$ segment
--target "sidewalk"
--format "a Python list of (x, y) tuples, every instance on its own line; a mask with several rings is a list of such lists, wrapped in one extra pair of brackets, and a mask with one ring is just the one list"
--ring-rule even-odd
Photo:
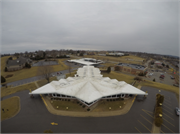
[(76, 112), (65, 110), (58, 110), (54, 109), (47, 97), (43, 96), (43, 98), (47, 105), (46, 106), (46, 107), (50, 113), (57, 115), (65, 116), (80, 117), (98, 117), (113, 116), (122, 115), (127, 113), (131, 108), (134, 102), (135, 101), (133, 101), (135, 97), (130, 98), (127, 102), (125, 107), (121, 110), (112, 111), (102, 112), (94, 112), (90, 111), (82, 112)]

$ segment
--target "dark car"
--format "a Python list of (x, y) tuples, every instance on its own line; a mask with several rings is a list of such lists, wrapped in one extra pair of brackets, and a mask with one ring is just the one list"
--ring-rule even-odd
[(177, 106), (175, 109), (176, 115), (178, 115), (179, 117), (180, 111), (180, 110)]
[(160, 78), (164, 79), (164, 76), (162, 75), (158, 78)]

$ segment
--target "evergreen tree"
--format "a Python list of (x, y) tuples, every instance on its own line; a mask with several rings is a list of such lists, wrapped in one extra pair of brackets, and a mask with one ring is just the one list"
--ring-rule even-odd
[(5, 68), (5, 72), (9, 71), (8, 70), (6, 66)]
[(108, 67), (107, 70), (108, 73), (112, 72), (111, 71), (111, 67)]
[(1, 74), (1, 83), (7, 82), (6, 81), (6, 80)]

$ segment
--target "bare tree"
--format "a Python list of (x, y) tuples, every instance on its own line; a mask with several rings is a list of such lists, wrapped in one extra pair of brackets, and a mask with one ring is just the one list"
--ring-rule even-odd
[(40, 75), (45, 78), (48, 82), (49, 84), (50, 81), (51, 73), (55, 72), (54, 71), (53, 67), (49, 65), (43, 65), (43, 63), (40, 64), (43, 66), (39, 67), (38, 71), (38, 75)]

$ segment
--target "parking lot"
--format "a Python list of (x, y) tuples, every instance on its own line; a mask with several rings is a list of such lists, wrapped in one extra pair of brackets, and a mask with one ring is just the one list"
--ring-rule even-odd
[[(138, 119), (136, 120), (137, 124), (135, 127), (136, 131), (140, 133), (151, 133), (152, 127), (152, 125), (154, 117), (153, 113), (156, 100), (156, 94), (160, 93), (160, 94), (164, 95), (164, 101), (162, 106), (163, 110), (163, 123), (161, 127), (161, 133), (178, 133), (179, 131), (179, 115), (178, 117), (175, 113), (175, 107), (178, 107), (178, 101), (175, 94), (174, 93), (162, 90), (158, 90), (153, 88), (147, 87), (143, 87), (142, 90), (144, 91), (148, 91), (149, 94), (145, 100), (138, 103), (134, 103), (133, 107), (134, 106), (139, 107), (141, 106), (142, 107), (142, 111), (137, 114)], [(137, 125), (141, 123), (141, 127)]]
[[(8, 96), (3, 99), (15, 95), (20, 97), (21, 105), (21, 111), (14, 117), (10, 119), (1, 122), (2, 125), (0, 130), (4, 133), (41, 133), (45, 130), (50, 129), (55, 133), (151, 133), (153, 120), (153, 114), (155, 103), (155, 98), (157, 93), (162, 93), (165, 97), (163, 105), (163, 124), (161, 128), (161, 133), (179, 133), (179, 117), (175, 113), (175, 109), (178, 105), (178, 102), (174, 93), (166, 91), (156, 89), (148, 87), (143, 87), (142, 90), (144, 91), (148, 91), (148, 95), (146, 99), (142, 101), (137, 101), (136, 99), (130, 110), (127, 114), (118, 116), (100, 117), (76, 117), (60, 116), (54, 115), (48, 112), (40, 96), (38, 95), (33, 100), (29, 96), (28, 91), (24, 91), (16, 93), (13, 95)], [(59, 124), (56, 126), (51, 125), (52, 121)]]
[[(145, 78), (145, 79), (153, 81), (154, 78), (156, 80), (154, 81), (161, 83), (169, 85), (173, 85), (175, 82), (175, 80), (173, 79), (171, 79), (171, 75), (173, 74), (168, 74), (167, 72), (159, 71), (158, 72), (154, 71), (148, 71), (147, 78)], [(160, 78), (161, 74), (163, 74), (165, 76), (164, 79)]]

